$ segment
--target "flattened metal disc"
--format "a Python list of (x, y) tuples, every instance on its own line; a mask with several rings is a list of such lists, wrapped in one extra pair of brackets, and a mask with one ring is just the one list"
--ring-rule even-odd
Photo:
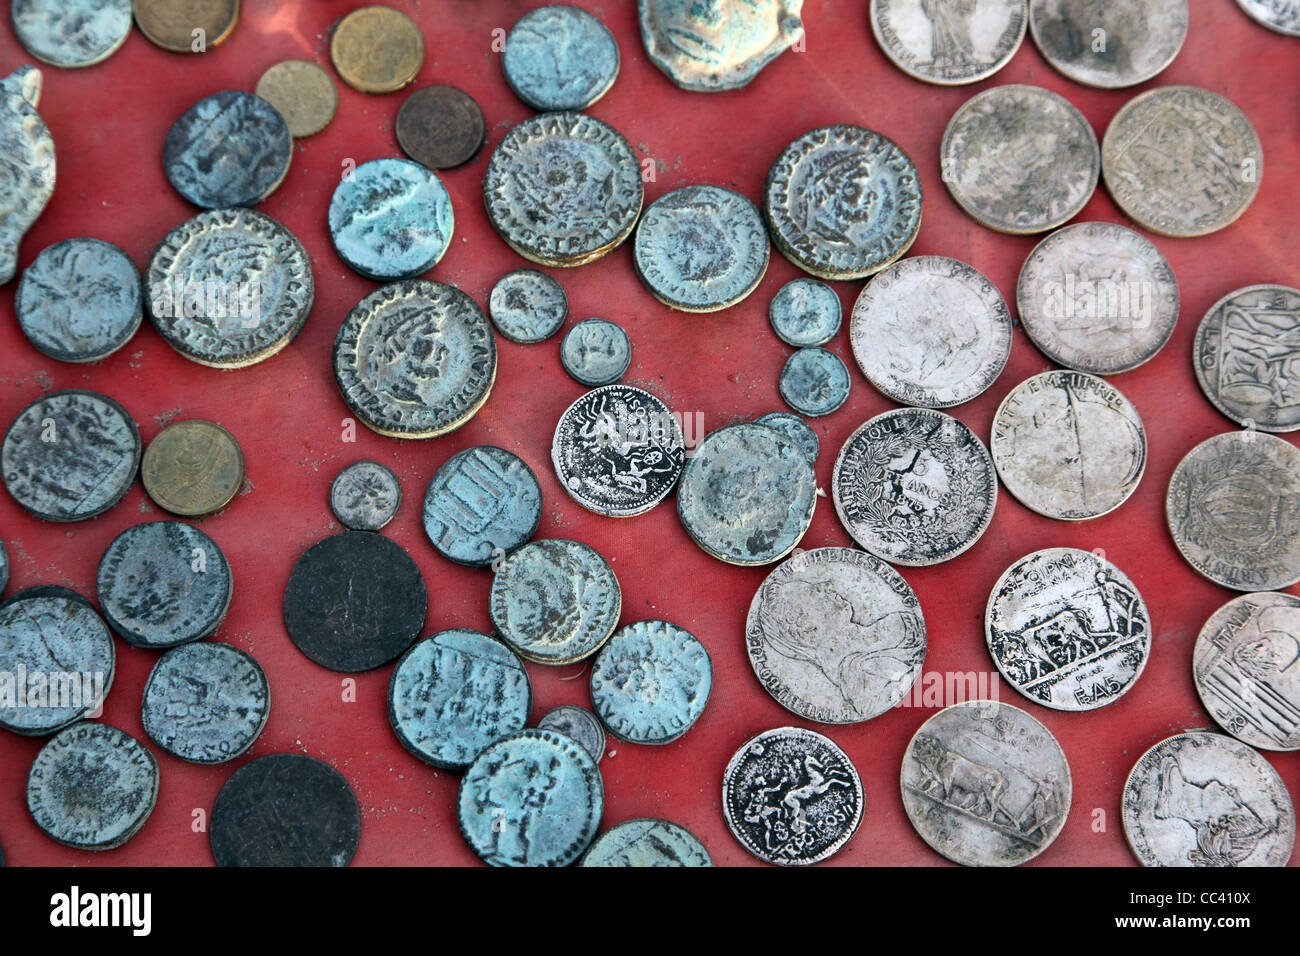
[(577, 865), (584, 867), (709, 867), (713, 865), (707, 850), (699, 838), (681, 826), (665, 820), (650, 818), (639, 818), (616, 825), (597, 838)]
[(131, 30), (132, 22), (131, 0), (12, 0), (11, 15), (15, 33), (26, 50), (39, 60), (63, 68), (90, 67), (108, 58), (122, 46)]
[(231, 645), (206, 641), (174, 648), (159, 658), (146, 683), (142, 705), (142, 722), (145, 732), (162, 749), (181, 759), (200, 764), (220, 764), (243, 755), (260, 736), (269, 715), (270, 699), (269, 684), (262, 668), (252, 656)]
[(322, 131), (334, 118), (338, 103), (338, 93), (333, 80), (325, 70), (310, 61), (302, 60), (285, 60), (270, 67), (262, 74), (255, 88), (255, 94), (270, 103), (283, 117), (293, 138), (305, 138)]
[(489, 315), (498, 332), (508, 340), (523, 344), (533, 344), (546, 340), (559, 331), (568, 315), (569, 306), (566, 294), (559, 282), (546, 274), (532, 269), (519, 269), (505, 275), (493, 286), (489, 301)]
[(847, 367), (837, 354), (821, 348), (804, 348), (792, 354), (783, 367), (779, 380), (779, 391), (786, 404), (802, 415), (814, 417), (830, 414), (844, 405), (850, 393), (851, 380)]
[(442, 85), (422, 88), (408, 96), (398, 113), (394, 128), (399, 145), (410, 158), (432, 169), (447, 169), (459, 166), (471, 160), (486, 141), (486, 122), (481, 108), (474, 98), (456, 87)]
[(1300, 0), (1237, 0), (1238, 6), (1249, 16), (1259, 24), (1282, 34), (1300, 37)]
[(496, 446), (483, 445), (469, 448), (451, 457), (437, 471), (428, 485), (423, 506), (423, 524), (430, 542), (444, 558), (473, 567), (486, 567), (525, 544), (536, 532), (542, 515), (542, 497), (539, 483), (531, 468), (519, 457)]
[(786, 438), (794, 442), (804, 454), (810, 465), (815, 466), (820, 453), (820, 440), (816, 432), (799, 416), (786, 412), (772, 412), (755, 419), (754, 423), (775, 429)]
[(1187, 35), (1189, 15), (1187, 0), (1029, 0), (1029, 23), (1035, 43), (1045, 59), (1059, 72), (1078, 83), (1104, 89), (1131, 87), (1151, 79), (1170, 65), (1179, 52)]
[(578, 741), (598, 764), (602, 758), (605, 750), (606, 736), (602, 725), (596, 715), (585, 708), (572, 705), (562, 705), (547, 712), (537, 723), (538, 729), (555, 731), (569, 736)]
[(225, 41), (233, 31), (237, 23), (240, 10), (239, 0), (133, 0), (133, 10), (136, 24), (149, 41), (169, 52), (186, 54), (203, 53)]
[(349, 530), (378, 531), (392, 520), (400, 506), (402, 498), (401, 484), (391, 469), (378, 462), (365, 460), (356, 462), (340, 471), (331, 484), (330, 495), (331, 510), (342, 525)]
[(403, 159), (385, 158), (363, 163), (340, 181), (332, 196), (328, 216), (331, 239), (338, 254), (349, 267), (365, 277), (381, 282), (412, 278), (429, 270), (440, 261), (451, 241), (454, 229), (454, 216), (450, 196), (437, 174), (419, 163)]
[(506, 38), (501, 60), (506, 81), (517, 96), (528, 105), (540, 111), (583, 110), (589, 108), (611, 88), (619, 72), (620, 60), (618, 46), (612, 33), (599, 19), (582, 9), (568, 5), (546, 5), (529, 11), (514, 24)]
[(826, 344), (839, 332), (842, 319), (842, 307), (837, 293), (825, 283), (809, 278), (798, 278), (784, 285), (773, 298), (769, 306), (769, 320), (777, 336), (783, 341), (796, 348), (817, 347)]
[(661, 745), (677, 740), (691, 728), (705, 709), (713, 685), (713, 669), (710, 656), (698, 638), (678, 625), (659, 620), (633, 622), (619, 629), (596, 656), (590, 675), (590, 693), (594, 709), (605, 726), (616, 736), (631, 743)]
[(948, 86), (974, 83), (991, 77), (1006, 65), (1020, 48), (1025, 35), (1029, 12), (1026, 0), (975, 0), (959, 3), (918, 0), (870, 0), (870, 21), (876, 40), (889, 59), (901, 70), (914, 78), (933, 84)]
[(217, 512), (230, 503), (242, 487), (245, 477), (245, 465), (242, 450), (233, 435), (216, 423), (195, 419), (172, 423), (154, 437), (146, 450), (141, 468), (142, 482), (151, 499), (164, 510), (186, 517), (198, 517)]
[(752, 0), (743, 4), (713, 4), (705, 7), (690, 0), (637, 0), (642, 40), (650, 61), (682, 89), (703, 92), (717, 92), (744, 88), (773, 59), (804, 39), (804, 28), (800, 16), (804, 0)]
[(240, 91), (222, 91), (206, 97), (187, 110), (171, 127), (164, 142), (163, 161), (166, 176), (183, 198), (205, 209), (254, 206), (273, 192), (286, 177), (293, 154), (292, 138), (283, 116), (270, 104), (256, 95)]
[(354, 10), (335, 25), (330, 47), (331, 59), (341, 78), (350, 86), (362, 92), (375, 93), (392, 92), (411, 84), (425, 62), (425, 46), (421, 30), (409, 16), (388, 6), (374, 5)]

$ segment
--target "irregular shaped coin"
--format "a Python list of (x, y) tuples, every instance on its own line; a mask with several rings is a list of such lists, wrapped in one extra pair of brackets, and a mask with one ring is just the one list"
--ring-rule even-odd
[(562, 705), (547, 712), (537, 723), (538, 729), (549, 730), (564, 734), (578, 741), (598, 764), (604, 754), (606, 738), (603, 728), (598, 718), (590, 711), (582, 707), (571, 705)]
[(973, 0), (957, 3), (922, 0), (871, 0), (870, 9), (871, 26), (880, 47), (898, 68), (916, 79), (947, 86), (974, 83), (988, 78), (1003, 68), (1021, 47), (1025, 34), (1029, 11), (1025, 0)]
[(239, 16), (240, 0), (133, 0), (134, 21), (148, 40), (163, 49), (175, 53), (203, 53), (225, 41), (234, 30)]
[(230, 503), (244, 485), (245, 465), (242, 450), (232, 434), (216, 423), (195, 419), (172, 423), (156, 435), (146, 450), (141, 468), (142, 482), (148, 495), (160, 507), (174, 514), (189, 517), (198, 517), (217, 512)]
[(1240, 8), (1256, 22), (1274, 31), (1291, 36), (1300, 36), (1300, 0), (1236, 0)]
[(163, 163), (167, 177), (184, 199), (206, 209), (254, 206), (271, 194), (286, 177), (293, 154), (292, 139), (283, 115), (261, 97), (241, 91), (222, 91), (206, 97), (187, 110), (171, 127), (164, 142)]
[(6, 175), (0, 183), (0, 285), (8, 283), (16, 273), (19, 242), (40, 215), (53, 192), (56, 175), (54, 144), (48, 128), (37, 111), (42, 83), (41, 71), (31, 66), (22, 66), (0, 82), (0, 154), (6, 158)]
[(620, 379), (629, 367), (631, 358), (631, 343), (626, 331), (619, 325), (601, 318), (589, 318), (574, 325), (564, 337), (561, 344), (561, 362), (566, 372), (578, 382), (589, 387), (612, 385)]
[(305, 138), (322, 131), (333, 119), (337, 110), (338, 96), (334, 81), (327, 72), (314, 63), (304, 60), (285, 60), (270, 67), (261, 76), (255, 89), (255, 94), (269, 103), (282, 115), (293, 138)]
[(392, 470), (378, 462), (365, 460), (356, 462), (339, 472), (331, 484), (330, 495), (331, 510), (342, 525), (349, 530), (378, 531), (390, 522), (400, 506), (402, 495), (401, 485)]
[(388, 6), (374, 5), (355, 10), (338, 22), (334, 29), (330, 47), (331, 58), (336, 70), (346, 83), (361, 92), (386, 93), (400, 89), (412, 82), (424, 64), (425, 48), (421, 31), (409, 16)]
[(269, 685), (263, 669), (251, 655), (231, 645), (207, 641), (176, 647), (161, 656), (150, 673), (143, 696), (142, 721), (145, 732), (162, 749), (181, 759), (200, 764), (221, 764), (243, 755), (259, 737), (268, 718), (270, 702)]
[(639, 744), (667, 744), (683, 736), (703, 713), (712, 688), (713, 668), (708, 652), (694, 635), (669, 621), (637, 621), (619, 629), (597, 655), (590, 676), (590, 693), (594, 709), (605, 726), (620, 739)]
[(540, 111), (583, 110), (593, 105), (611, 88), (618, 74), (620, 62), (618, 46), (612, 33), (599, 19), (582, 9), (568, 5), (545, 5), (529, 11), (517, 21), (506, 36), (501, 61), (506, 81), (517, 96), (528, 105)]
[(1034, 41), (1044, 58), (1059, 72), (1078, 83), (1105, 89), (1128, 87), (1148, 81), (1168, 67), (1181, 49), (1188, 31), (1188, 0), (1029, 0), (1029, 21)]
[(639, 818), (616, 825), (596, 839), (578, 864), (582, 867), (709, 867), (713, 865), (707, 850), (699, 839), (683, 827), (665, 820), (650, 818)]
[(381, 282), (413, 278), (436, 266), (448, 248), (454, 231), (454, 217), (450, 196), (437, 174), (417, 162), (385, 157), (361, 164), (335, 188), (328, 212), (331, 239), (338, 254), (349, 267), (365, 277)]
[(469, 448), (451, 457), (438, 470), (428, 485), (423, 507), (423, 524), (430, 541), (438, 552), (450, 560), (473, 567), (487, 567), (525, 544), (535, 533), (541, 520), (542, 498), (539, 482), (531, 469), (520, 457), (496, 446), (482, 445)]
[(456, 87), (441, 85), (422, 88), (408, 96), (398, 113), (394, 128), (399, 145), (411, 159), (433, 169), (447, 169), (462, 165), (474, 157), (486, 140), (486, 122), (481, 108), (470, 95)]
[(716, 92), (743, 88), (772, 60), (805, 38), (800, 14), (804, 0), (719, 0), (704, 5), (690, 0), (637, 0), (642, 39), (649, 59), (679, 87), (690, 91)]
[(849, 396), (851, 381), (847, 368), (838, 355), (825, 349), (817, 348), (804, 348), (792, 354), (783, 367), (779, 381), (779, 391), (783, 400), (797, 412), (810, 418), (830, 414), (843, 406)]
[(511, 341), (523, 344), (531, 344), (547, 340), (561, 328), (568, 314), (568, 301), (563, 288), (558, 281), (542, 272), (531, 269), (519, 269), (504, 275), (493, 287), (489, 301), (489, 315), (498, 332)]
[(786, 343), (797, 348), (814, 347), (826, 344), (838, 333), (842, 319), (842, 307), (837, 293), (825, 283), (809, 278), (798, 278), (784, 285), (773, 298), (769, 306), (769, 320), (777, 336)]
[(11, 14), (15, 33), (26, 50), (41, 61), (65, 68), (86, 67), (103, 61), (119, 49), (130, 33), (132, 22), (131, 0), (13, 0)]

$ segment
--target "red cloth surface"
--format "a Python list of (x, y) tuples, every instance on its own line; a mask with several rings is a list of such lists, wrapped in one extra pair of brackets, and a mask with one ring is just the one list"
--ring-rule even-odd
[[(458, 568), (435, 553), (420, 525), (424, 487), (440, 463), (467, 446), (492, 442), (519, 454), (539, 475), (545, 502), (539, 537), (571, 537), (595, 546), (612, 561), (623, 589), (623, 621), (665, 617), (698, 634), (713, 658), (716, 685), (701, 721), (677, 743), (655, 748), (610, 741), (602, 767), (606, 794), (603, 828), (638, 816), (664, 816), (699, 834), (718, 864), (755, 863), (727, 831), (719, 804), (722, 768), (747, 736), (790, 723), (825, 731), (851, 755), (862, 777), (867, 801), (860, 831), (830, 864), (943, 864), (910, 827), (899, 797), (898, 771), (909, 738), (934, 709), (902, 706), (864, 724), (830, 729), (794, 718), (761, 689), (744, 652), (743, 623), (755, 590), (771, 568), (733, 568), (703, 554), (681, 528), (672, 499), (638, 519), (603, 519), (574, 504), (557, 482), (548, 454), (558, 415), (585, 390), (560, 369), (559, 337), (530, 347), (499, 340), (499, 373), (489, 401), (466, 427), (434, 441), (397, 441), (358, 427), (356, 443), (343, 443), (341, 421), (351, 416), (334, 386), (330, 346), (346, 312), (376, 285), (345, 268), (328, 241), (325, 209), (346, 162), (400, 155), (392, 128), (405, 94), (363, 95), (339, 82), (339, 114), (325, 132), (297, 143), (287, 180), (258, 208), (289, 226), (312, 254), (317, 300), (304, 330), (281, 354), (248, 369), (221, 372), (191, 363), (170, 349), (147, 323), (126, 347), (101, 363), (82, 367), (50, 361), (26, 343), (13, 317), (14, 282), (0, 290), (0, 426), (48, 389), (91, 388), (115, 397), (135, 416), (146, 444), (169, 421), (196, 416), (222, 422), (243, 444), (248, 485), (225, 511), (198, 524), (223, 547), (234, 569), (234, 601), (215, 637), (252, 652), (269, 674), (270, 722), (248, 756), (218, 767), (191, 766), (151, 745), (140, 727), (140, 694), (157, 655), (117, 642), (117, 673), (102, 719), (149, 743), (162, 767), (157, 809), (126, 847), (100, 855), (59, 847), (38, 829), (25, 808), (26, 771), (44, 741), (0, 732), (0, 837), (10, 864), (211, 865), (207, 835), (191, 826), (235, 768), (256, 755), (294, 750), (324, 759), (348, 777), (364, 809), (357, 865), (475, 863), (457, 828), (454, 809), (458, 775), (428, 768), (399, 746), (385, 715), (389, 667), (356, 676), (356, 702), (343, 701), (343, 676), (314, 665), (290, 643), (280, 614), (284, 586), (299, 554), (338, 527), (327, 505), (328, 486), (339, 469), (364, 456), (389, 464), (403, 481), (404, 504), (385, 533), (415, 556), (431, 594), (426, 634), (452, 626), (488, 630), (489, 571)], [(806, 0), (806, 52), (783, 54), (744, 91), (709, 95), (680, 91), (646, 59), (631, 0), (576, 0), (614, 30), (623, 60), (618, 82), (589, 113), (615, 125), (658, 170), (645, 201), (693, 182), (733, 187), (758, 202), (768, 165), (795, 136), (826, 123), (857, 123), (893, 137), (919, 166), (924, 190), (923, 226), (910, 254), (942, 254), (969, 262), (989, 276), (1012, 305), (1018, 269), (1039, 238), (999, 236), (964, 216), (940, 181), (939, 142), (950, 116), (970, 96), (993, 85), (1030, 82), (1061, 93), (1083, 111), (1100, 138), (1119, 107), (1150, 86), (1187, 82), (1223, 93), (1247, 113), (1264, 143), (1262, 190), (1238, 223), (1206, 239), (1155, 239), (1181, 283), (1182, 313), (1173, 339), (1149, 365), (1111, 380), (1137, 405), (1149, 431), (1150, 461), (1138, 493), (1113, 515), (1076, 525), (1035, 516), (1003, 491), (991, 528), (969, 552), (939, 567), (901, 570), (919, 595), (930, 633), (926, 672), (978, 672), (1004, 700), (1029, 711), (1056, 734), (1072, 765), (1073, 803), (1065, 829), (1035, 865), (1134, 864), (1120, 825), (1120, 790), (1137, 756), (1166, 735), (1213, 725), (1195, 693), (1189, 659), (1200, 626), (1232, 593), (1200, 578), (1179, 556), (1166, 529), (1163, 498), (1176, 462), (1200, 440), (1235, 428), (1201, 396), (1190, 363), (1192, 336), (1207, 307), (1230, 290), (1254, 283), (1300, 284), (1295, 180), (1300, 171), (1300, 42), (1256, 26), (1229, 0), (1192, 0), (1190, 36), (1175, 63), (1154, 81), (1134, 90), (1098, 93), (1054, 73), (1028, 39), (1007, 68), (975, 87), (940, 89), (909, 78), (889, 63), (872, 39), (865, 0)], [(330, 26), (361, 3), (248, 1), (229, 41), (201, 56), (172, 56), (135, 32), (107, 62), (81, 71), (47, 67), (40, 110), (57, 144), (56, 194), (21, 247), (20, 269), (52, 242), (85, 234), (117, 243), (142, 267), (165, 233), (196, 212), (169, 186), (161, 167), (162, 140), (173, 121), (199, 98), (222, 89), (252, 90), (264, 69), (285, 58), (308, 58), (329, 69)], [(1089, 713), (1063, 714), (1029, 703), (999, 678), (985, 647), (982, 620), (991, 585), (1016, 558), (1050, 545), (1100, 549), (1138, 584), (1152, 615), (1155, 639), (1144, 675), (1118, 703)], [(595, 314), (624, 325), (634, 344), (627, 382), (648, 388), (708, 430), (783, 407), (776, 380), (789, 351), (772, 333), (765, 312), (774, 292), (801, 272), (776, 252), (760, 288), (738, 307), (706, 316), (670, 312), (637, 281), (629, 242), (595, 265), (555, 271), (572, 303), (569, 324)], [(490, 229), (479, 188), (491, 148), (531, 111), (507, 89), (492, 40), (538, 2), (395, 0), (423, 29), (428, 56), (414, 86), (453, 83), (477, 98), (488, 117), (489, 143), (469, 165), (441, 174), (453, 198), (457, 233), (430, 277), (459, 286), (484, 306), (493, 283), (523, 262)], [(122, 503), (98, 519), (65, 526), (37, 521), (0, 493), (0, 529), (13, 563), (9, 591), (39, 583), (66, 584), (93, 598), (96, 564), (111, 539), (136, 522), (165, 518), (136, 483)], [(866, 419), (892, 407), (853, 367), (846, 323), (831, 346), (852, 368), (852, 396), (836, 414), (811, 421), (823, 442), (817, 481), (828, 490), (835, 456), (846, 437)], [(1007, 370), (984, 396), (953, 411), (986, 441), (996, 406), (1016, 383), (1051, 366), (1017, 326)], [(589, 705), (585, 664), (554, 668), (531, 665), (536, 717), (561, 702)], [(853, 544), (823, 497), (802, 547)], [(31, 61), (6, 23), (0, 30), (0, 72)], [(1126, 221), (1101, 186), (1078, 220)], [(1267, 756), (1300, 798), (1300, 753)], [(836, 283), (847, 317), (862, 282)]]

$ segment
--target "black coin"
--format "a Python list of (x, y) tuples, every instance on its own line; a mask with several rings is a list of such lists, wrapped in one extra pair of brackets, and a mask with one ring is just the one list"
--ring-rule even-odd
[(484, 116), (477, 102), (465, 92), (452, 86), (432, 86), (413, 92), (403, 104), (397, 116), (395, 130), (398, 143), (410, 158), (434, 169), (448, 169), (468, 162), (478, 151), (486, 140), (486, 126)]
[(199, 101), (174, 122), (164, 142), (163, 162), (167, 177), (183, 197), (198, 206), (209, 209), (253, 206), (267, 197), (284, 180), (292, 157), (292, 139), (282, 115), (264, 99), (242, 91), (221, 91)]

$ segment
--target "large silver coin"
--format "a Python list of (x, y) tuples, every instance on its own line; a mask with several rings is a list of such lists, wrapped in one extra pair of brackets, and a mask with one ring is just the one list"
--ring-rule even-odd
[(800, 15), (804, 0), (725, 0), (700, 3), (695, 0), (638, 0), (641, 34), (649, 60), (681, 88), (692, 91), (715, 92), (743, 88), (772, 60), (805, 37)]
[(858, 723), (879, 715), (901, 701), (920, 674), (926, 653), (926, 628), (919, 601), (908, 583), (889, 565), (857, 549), (831, 547), (799, 552), (773, 571), (760, 586), (751, 603), (746, 624), (746, 643), (750, 662), (762, 686), (781, 706), (807, 719), (830, 724)]
[(974, 83), (992, 76), (1005, 66), (1020, 48), (1026, 32), (1028, 13), (1026, 0), (870, 0), (870, 19), (875, 38), (884, 52), (895, 65), (914, 78), (940, 85), (957, 85)]
[(903, 805), (915, 830), (933, 849), (952, 861), (971, 866), (1014, 866), (1038, 856), (1056, 839), (1065, 823), (1072, 801), (1072, 779), (1066, 756), (1051, 731), (1023, 710), (994, 701), (969, 701), (946, 708), (927, 720), (912, 738), (904, 757), (900, 777)]
[(1011, 316), (996, 286), (974, 267), (943, 256), (923, 256), (903, 259), (880, 273), (863, 289), (854, 306), (850, 326), (850, 342), (857, 365), (872, 384), (885, 395), (902, 404), (940, 408), (968, 402), (989, 388), (1004, 369), (1011, 350)]
[(1291, 36), (1300, 36), (1300, 0), (1237, 0), (1238, 4), (1245, 13), (1258, 23), (1277, 32)]
[(1080, 84), (1106, 89), (1129, 87), (1145, 82), (1163, 71), (1176, 58), (1188, 31), (1188, 0), (1030, 0), (1030, 26), (1035, 43), (1045, 59), (1062, 74)]
[(836, 460), (832, 480), (832, 493), (836, 511), (847, 532), (862, 548), (893, 564), (909, 566), (934, 565), (951, 559), (972, 547), (992, 521), (997, 498), (997, 479), (992, 457), (976, 435), (963, 423), (942, 412), (920, 409), (899, 409), (881, 414), (859, 427), (844, 444)]
[(1126, 782), (1122, 800), (1122, 824), (1131, 849), (1145, 866), (1195, 866), (1200, 867), (1285, 866), (1293, 851), (1295, 839), (1295, 811), (1280, 775), (1254, 749), (1223, 735), (1205, 732), (1192, 732), (1169, 737), (1148, 750), (1135, 764)]
[(1018, 313), (1024, 330), (1040, 351), (1053, 361), (1068, 368), (1097, 375), (1111, 375), (1132, 370), (1152, 358), (1170, 339), (1179, 315), (1180, 297), (1176, 278), (1164, 256), (1149, 240), (1133, 231), (1114, 223), (1093, 222), (1070, 225), (1047, 236), (1029, 255), (1019, 275), (1016, 294)]
[(1254, 432), (1235, 432), (1216, 436), (1195, 447), (1176, 467), (1166, 498), (1166, 516), (1176, 546), (1195, 570), (1217, 584), (1239, 591), (1279, 590), (1300, 581), (1300, 450), (1276, 436)]

